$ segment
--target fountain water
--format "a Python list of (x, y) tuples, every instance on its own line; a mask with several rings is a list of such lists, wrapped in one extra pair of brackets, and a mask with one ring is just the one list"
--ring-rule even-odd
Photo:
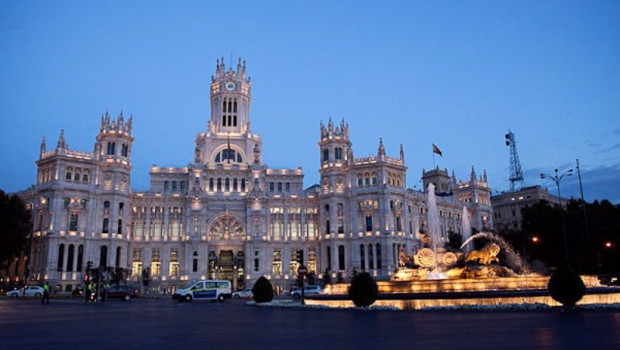
[[(463, 206), (462, 217), (462, 229), (461, 233), (462, 237), (462, 242), (465, 242), (469, 240), (471, 236), (472, 231), (468, 212), (466, 206)], [(470, 247), (464, 244), (460, 247), (464, 253), (466, 253), (470, 251)]]
[(428, 186), (427, 200), (428, 218), (428, 234), (431, 241), (433, 251), (437, 256), (437, 247), (441, 248), (443, 245), (441, 238), (441, 233), (435, 193), (435, 186), (431, 182)]
[(526, 273), (530, 271), (526, 263), (514, 250), (511, 245), (507, 242), (501, 237), (492, 233), (488, 232), (480, 232), (470, 237), (464, 241), (460, 248), (462, 249), (469, 243), (475, 239), (481, 238), (485, 238), (492, 241), (496, 242), (500, 246), (504, 252), (506, 256), (506, 265), (515, 271), (519, 273)]

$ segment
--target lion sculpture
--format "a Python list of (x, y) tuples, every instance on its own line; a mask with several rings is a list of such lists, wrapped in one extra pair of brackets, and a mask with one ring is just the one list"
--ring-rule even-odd
[(477, 262), (482, 265), (488, 265), (493, 262), (499, 262), (499, 259), (497, 257), (500, 251), (500, 246), (495, 243), (489, 243), (480, 250), (473, 250), (466, 254), (465, 262)]

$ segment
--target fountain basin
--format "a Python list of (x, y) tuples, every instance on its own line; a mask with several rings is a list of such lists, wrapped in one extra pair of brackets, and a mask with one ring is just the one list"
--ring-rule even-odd
[[(421, 309), (431, 307), (478, 305), (543, 304), (553, 306), (561, 305), (550, 297), (547, 288), (549, 276), (516, 276), (514, 277), (438, 280), (398, 281), (378, 281), (379, 296), (374, 305), (395, 307), (401, 309)], [(601, 287), (596, 276), (581, 276), (587, 288), (587, 293), (577, 305), (596, 304), (607, 304), (620, 303), (620, 288)], [(354, 307), (352, 301), (348, 299), (347, 291), (349, 287), (349, 283), (341, 283), (327, 287), (324, 294), (310, 296), (306, 298), (306, 303), (310, 305), (321, 305), (333, 307)]]

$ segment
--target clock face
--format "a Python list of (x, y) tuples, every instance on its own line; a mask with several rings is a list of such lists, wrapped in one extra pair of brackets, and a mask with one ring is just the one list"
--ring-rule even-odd
[(227, 82), (225, 86), (226, 89), (230, 91), (235, 89), (235, 83), (233, 82)]

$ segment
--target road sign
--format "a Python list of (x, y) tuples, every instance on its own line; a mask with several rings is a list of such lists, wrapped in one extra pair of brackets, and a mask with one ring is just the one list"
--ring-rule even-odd
[(302, 265), (298, 268), (298, 272), (299, 276), (303, 276), (307, 275), (308, 271), (307, 267), (303, 265)]

